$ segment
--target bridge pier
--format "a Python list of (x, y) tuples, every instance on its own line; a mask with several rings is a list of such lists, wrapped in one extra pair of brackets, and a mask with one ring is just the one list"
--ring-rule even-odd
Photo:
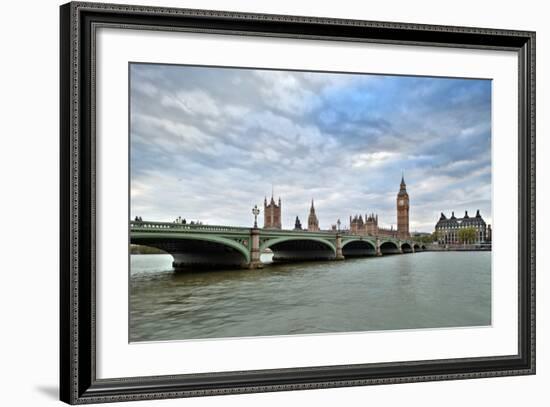
[(336, 236), (336, 255), (335, 260), (345, 260), (345, 257), (343, 256), (342, 247), (342, 239), (340, 234), (338, 233)]
[(377, 236), (376, 241), (376, 256), (382, 256), (381, 246), (380, 241), (380, 240)]
[(261, 252), (260, 251), (260, 232), (258, 228), (253, 228), (250, 233), (251, 237), (250, 260), (247, 268), (254, 269), (263, 268), (263, 264), (260, 259)]

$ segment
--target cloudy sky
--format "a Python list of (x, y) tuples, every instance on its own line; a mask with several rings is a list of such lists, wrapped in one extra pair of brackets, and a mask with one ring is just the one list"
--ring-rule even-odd
[(131, 64), (130, 74), (131, 217), (140, 216), (145, 220), (173, 221), (177, 216), (210, 224), (249, 226), (253, 223), (252, 207), (256, 204), (262, 209), (264, 197), (270, 199), (273, 186), (276, 199), (282, 199), (283, 228), (292, 228), (297, 214), (306, 225), (310, 202), (314, 199), (321, 228), (328, 228), (340, 218), (345, 226), (352, 214), (379, 213), (379, 225), (388, 227), (396, 224), (396, 196), (403, 171), (410, 198), (410, 230), (432, 232), (441, 211), (474, 214), (478, 208), (486, 220), (491, 224), (491, 81), (483, 80), (283, 71), (142, 64)]

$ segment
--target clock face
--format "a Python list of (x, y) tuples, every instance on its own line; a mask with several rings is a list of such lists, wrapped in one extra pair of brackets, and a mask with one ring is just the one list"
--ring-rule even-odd
[(405, 202), (404, 201), (403, 199), (400, 199), (398, 203), (400, 205), (398, 206), (403, 206)]

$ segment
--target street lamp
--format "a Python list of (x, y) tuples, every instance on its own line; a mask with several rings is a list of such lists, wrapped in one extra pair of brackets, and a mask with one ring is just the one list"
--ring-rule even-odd
[(337, 230), (340, 231), (340, 228), (341, 222), (339, 218), (337, 221)]
[(257, 206), (256, 204), (253, 209), (252, 207), (252, 212), (254, 216), (254, 228), (257, 228), (257, 216), (259, 215), (260, 211)]

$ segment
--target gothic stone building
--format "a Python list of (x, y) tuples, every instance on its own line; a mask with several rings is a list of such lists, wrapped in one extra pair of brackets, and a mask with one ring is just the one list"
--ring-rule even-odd
[(308, 217), (308, 226), (307, 230), (310, 231), (318, 231), (320, 230), (319, 225), (319, 221), (317, 217), (315, 212), (314, 203), (313, 199), (312, 199), (309, 216)]
[(352, 234), (363, 235), (377, 235), (379, 230), (378, 223), (378, 215), (373, 213), (369, 215), (365, 214), (364, 221), (362, 215), (356, 215), (352, 218), (350, 215), (350, 231)]
[(461, 243), (459, 237), (459, 230), (466, 228), (474, 228), (476, 232), (476, 238), (474, 243), (482, 243), (490, 241), (491, 227), (484, 220), (480, 214), (478, 209), (475, 217), (469, 217), (466, 210), (463, 218), (456, 218), (453, 211), (450, 218), (448, 218), (442, 213), (435, 227), (435, 231), (438, 237), (438, 242), (441, 244), (457, 244)]
[(397, 206), (397, 230), (393, 229), (381, 228), (378, 225), (378, 215), (373, 213), (369, 215), (365, 214), (364, 221), (362, 215), (356, 215), (352, 218), (350, 215), (350, 233), (358, 235), (386, 236), (403, 239), (406, 239), (410, 237), (409, 230), (409, 197), (406, 189), (406, 185), (403, 176), (401, 182), (396, 202)]
[(272, 194), (272, 196), (269, 205), (266, 200), (268, 199), (264, 198), (264, 228), (273, 229), (282, 229), (281, 220), (281, 199), (278, 200), (278, 205), (276, 204)]

